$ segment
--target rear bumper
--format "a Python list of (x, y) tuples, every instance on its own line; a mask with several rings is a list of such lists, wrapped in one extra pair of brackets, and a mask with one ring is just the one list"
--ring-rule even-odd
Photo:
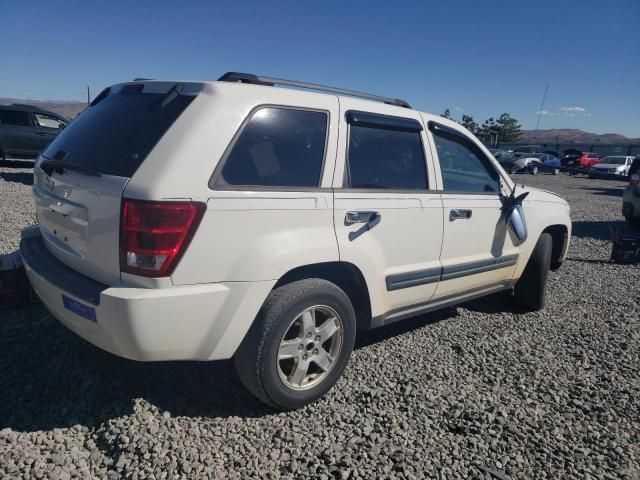
[[(121, 286), (113, 287), (98, 283), (71, 269), (54, 258), (47, 250), (41, 235), (23, 235), (21, 250), (26, 273), (35, 291), (51, 314), (72, 331), (89, 342), (115, 355), (140, 361), (193, 360), (212, 360), (230, 358), (238, 347), (259, 309), (275, 282), (231, 282), (150, 289)], [(81, 305), (74, 312), (65, 306), (62, 295)]]

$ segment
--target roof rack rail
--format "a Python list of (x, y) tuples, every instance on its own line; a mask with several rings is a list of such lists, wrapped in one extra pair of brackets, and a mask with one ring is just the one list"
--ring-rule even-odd
[(134, 82), (141, 81), (149, 81), (154, 79), (141, 77), (137, 77), (133, 79)]
[(218, 81), (247, 83), (251, 84), (267, 86), (281, 85), (333, 93), (377, 101), (392, 105), (408, 108), (412, 108), (407, 102), (403, 100), (369, 94), (350, 90), (296, 81), (260, 76), (253, 74), (234, 72), (227, 72), (218, 79)]

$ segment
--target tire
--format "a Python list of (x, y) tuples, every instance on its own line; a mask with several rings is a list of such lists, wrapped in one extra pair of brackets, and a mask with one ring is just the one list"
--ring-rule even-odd
[(555, 168), (553, 171), (553, 175), (559, 175), (560, 171), (558, 168)]
[[(234, 357), (236, 370), (243, 385), (256, 397), (268, 405), (281, 410), (289, 410), (299, 408), (318, 400), (330, 390), (342, 374), (353, 349), (356, 329), (356, 319), (353, 307), (347, 295), (337, 285), (322, 279), (312, 278), (293, 282), (275, 289), (271, 292)], [(323, 341), (316, 330), (309, 338), (304, 329), (307, 323), (301, 314), (313, 308), (315, 312), (314, 316), (318, 326), (322, 326), (334, 315), (341, 327), (327, 341)], [(329, 344), (333, 353), (330, 366), (325, 371), (313, 359), (324, 355)], [(297, 369), (305, 371), (304, 380), (296, 383), (293, 372)], [(278, 359), (281, 352), (293, 355), (283, 360)], [(339, 335), (339, 349), (333, 352), (334, 342), (338, 342)], [(300, 329), (297, 335), (289, 335), (295, 329)], [(290, 367), (291, 375), (286, 375)]]
[(516, 284), (514, 290), (514, 297), (516, 304), (528, 310), (534, 311), (542, 309), (544, 305), (546, 284), (547, 279), (551, 264), (552, 242), (552, 236), (548, 233), (542, 233), (536, 244), (529, 260), (521, 277)]
[(538, 171), (538, 167), (533, 167), (531, 172), (533, 176), (534, 175), (537, 175), (539, 170)]

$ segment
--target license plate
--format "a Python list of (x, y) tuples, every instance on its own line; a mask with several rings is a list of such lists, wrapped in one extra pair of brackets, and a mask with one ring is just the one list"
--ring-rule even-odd
[(68, 310), (79, 316), (80, 316), (90, 321), (97, 323), (95, 308), (84, 304), (62, 294), (63, 306)]

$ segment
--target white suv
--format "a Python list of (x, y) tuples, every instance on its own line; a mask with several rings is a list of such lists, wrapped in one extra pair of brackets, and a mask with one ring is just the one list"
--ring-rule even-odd
[(140, 80), (108, 87), (42, 154), (35, 168), (34, 194), (39, 224), (22, 232), (21, 253), (33, 287), (52, 314), (82, 338), (116, 355), (141, 361), (234, 359), (240, 379), (249, 390), (267, 404), (283, 409), (298, 408), (323, 396), (339, 378), (352, 351), (357, 328), (372, 328), (495, 292), (510, 290), (519, 304), (530, 309), (542, 308), (548, 269), (560, 267), (566, 253), (571, 226), (568, 203), (553, 193), (516, 186), (482, 144), (458, 123), (411, 109), (407, 102), (328, 87), (230, 72), (216, 82), (172, 82)]

